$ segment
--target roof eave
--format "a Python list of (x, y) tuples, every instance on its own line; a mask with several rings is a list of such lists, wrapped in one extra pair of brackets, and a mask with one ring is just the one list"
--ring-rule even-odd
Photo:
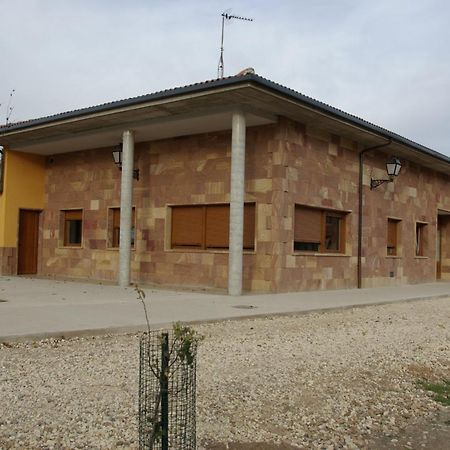
[(252, 84), (266, 89), (328, 116), (333, 117), (364, 130), (401, 145), (450, 165), (450, 158), (440, 153), (397, 134), (326, 104), (255, 74), (250, 73), (243, 75), (229, 77), (172, 89), (86, 108), (32, 120), (24, 123), (13, 124), (6, 127), (0, 128), (0, 137), (22, 132), (38, 126), (52, 126), (71, 119), (87, 117), (99, 113), (113, 112), (119, 109), (135, 106), (154, 101), (173, 98), (188, 94), (197, 94), (226, 87), (238, 86), (242, 84)]

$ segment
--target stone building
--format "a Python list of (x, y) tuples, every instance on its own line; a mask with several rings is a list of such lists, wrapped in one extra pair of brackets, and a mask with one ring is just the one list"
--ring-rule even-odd
[[(134, 282), (178, 286), (227, 289), (231, 295), (246, 291), (274, 292), (365, 287), (450, 280), (450, 158), (372, 124), (251, 73), (239, 75), (19, 123), (0, 128), (3, 173), (0, 200), (0, 274), (34, 274), (45, 277), (109, 280), (125, 285)], [(401, 165), (400, 175), (388, 178), (385, 166), (394, 156)], [(121, 171), (113, 159), (113, 153), (121, 150)]]

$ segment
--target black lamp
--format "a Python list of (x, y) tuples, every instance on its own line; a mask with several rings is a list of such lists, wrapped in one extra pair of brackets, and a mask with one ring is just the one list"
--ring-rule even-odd
[[(115, 147), (112, 153), (114, 162), (120, 171), (121, 169), (122, 171), (122, 156), (123, 152), (122, 147), (122, 143)], [(137, 180), (139, 180), (139, 169), (134, 169), (133, 172), (133, 178)]]
[(398, 176), (401, 170), (402, 165), (399, 159), (393, 156), (386, 164), (386, 171), (389, 178), (387, 179), (371, 179), (370, 189), (372, 190), (384, 183), (394, 181), (394, 178)]

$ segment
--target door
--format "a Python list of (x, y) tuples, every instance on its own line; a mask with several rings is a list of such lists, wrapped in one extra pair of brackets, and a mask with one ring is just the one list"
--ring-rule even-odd
[(438, 217), (437, 230), (436, 251), (436, 277), (437, 279), (441, 279), (442, 275), (442, 222), (441, 224)]
[(19, 212), (19, 227), (18, 250), (18, 274), (37, 274), (38, 245), (39, 221), (40, 211), (32, 210), (27, 210), (21, 209)]

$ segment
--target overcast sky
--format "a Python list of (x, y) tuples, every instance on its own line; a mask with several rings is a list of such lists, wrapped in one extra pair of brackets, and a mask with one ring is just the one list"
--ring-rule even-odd
[(446, 0), (204, 0), (177, 1), (137, 0), (0, 0), (0, 124), (5, 122), (10, 91), (15, 88), (11, 121), (33, 118), (216, 78), (220, 44), (221, 12), (230, 9), (233, 14), (255, 18), (253, 22), (232, 21), (225, 28), (225, 75), (232, 75), (246, 67), (254, 67), (258, 74), (372, 122), (450, 156), (450, 2)]

